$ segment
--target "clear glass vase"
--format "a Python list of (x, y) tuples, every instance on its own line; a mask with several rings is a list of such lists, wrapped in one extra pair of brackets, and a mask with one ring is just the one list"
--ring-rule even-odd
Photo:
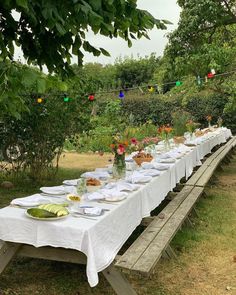
[(171, 147), (170, 144), (170, 140), (169, 139), (165, 139), (164, 142), (164, 148), (166, 152), (170, 151)]
[(123, 155), (115, 155), (114, 161), (112, 169), (113, 178), (118, 179), (125, 178), (126, 174), (126, 167), (125, 158), (125, 154), (121, 154)]

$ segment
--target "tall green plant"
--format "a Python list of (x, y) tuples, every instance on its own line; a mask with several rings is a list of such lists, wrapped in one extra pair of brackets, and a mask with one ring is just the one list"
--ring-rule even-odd
[(191, 118), (191, 114), (187, 112), (182, 110), (175, 111), (177, 112), (172, 113), (172, 119), (174, 131), (174, 134), (177, 136), (183, 136), (187, 129), (186, 130), (186, 125), (187, 121)]

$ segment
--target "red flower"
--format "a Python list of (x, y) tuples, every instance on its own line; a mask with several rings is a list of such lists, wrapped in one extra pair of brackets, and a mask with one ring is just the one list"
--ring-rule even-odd
[(138, 144), (138, 142), (136, 138), (131, 138), (131, 144), (136, 145)]
[(117, 149), (117, 153), (120, 155), (124, 154), (125, 153), (125, 149), (124, 145), (120, 144), (119, 144)]

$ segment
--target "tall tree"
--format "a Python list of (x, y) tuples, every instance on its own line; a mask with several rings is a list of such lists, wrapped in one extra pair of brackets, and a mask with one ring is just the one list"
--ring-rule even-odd
[[(119, 36), (127, 41), (130, 47), (132, 44), (131, 39), (141, 38), (143, 36), (148, 38), (147, 32), (155, 26), (159, 29), (166, 29), (165, 25), (168, 21), (155, 19), (148, 11), (138, 9), (136, 4), (137, 0), (73, 0), (56, 1), (52, 0), (2, 0), (0, 6), (0, 55), (4, 60), (7, 56), (12, 60), (14, 52), (14, 42), (22, 48), (25, 57), (29, 63), (33, 62), (40, 66), (46, 65), (50, 73), (53, 72), (69, 71), (69, 65), (72, 57), (72, 53), (78, 57), (78, 64), (82, 64), (83, 54), (82, 50), (90, 52), (97, 56), (101, 54), (110, 55), (104, 48), (96, 48), (90, 44), (87, 39), (86, 32), (91, 29), (95, 34), (100, 34), (111, 38)], [(19, 21), (12, 16), (15, 9), (19, 14)]]

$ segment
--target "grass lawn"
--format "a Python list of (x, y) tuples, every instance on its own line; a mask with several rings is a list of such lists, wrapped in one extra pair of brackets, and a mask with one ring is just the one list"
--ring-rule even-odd
[[(236, 264), (233, 259), (236, 253), (236, 155), (230, 165), (224, 167), (224, 171), (217, 174), (218, 180), (214, 185), (206, 190), (207, 197), (200, 200), (197, 206), (198, 218), (192, 218), (195, 228), (183, 228), (176, 236), (172, 244), (178, 254), (178, 261), (170, 260), (163, 260), (156, 266), (156, 270), (150, 279), (136, 276), (128, 277), (139, 295), (211, 295), (236, 294)], [(99, 286), (92, 289), (87, 284), (84, 266), (25, 258), (16, 258), (0, 276), (0, 294), (17, 295), (28, 295), (32, 294), (47, 295), (81, 295), (90, 294), (105, 295), (114, 293), (101, 274)], [(79, 158), (71, 164), (66, 162), (65, 158), (62, 166), (56, 178), (44, 183), (26, 183), (20, 180), (13, 190), (0, 190), (0, 207), (6, 206), (14, 198), (37, 192), (40, 185), (58, 185), (64, 179), (76, 178), (84, 168)], [(88, 163), (90, 169), (96, 164), (87, 159), (84, 154), (84, 164)], [(109, 157), (101, 159), (99, 165), (106, 163)]]

